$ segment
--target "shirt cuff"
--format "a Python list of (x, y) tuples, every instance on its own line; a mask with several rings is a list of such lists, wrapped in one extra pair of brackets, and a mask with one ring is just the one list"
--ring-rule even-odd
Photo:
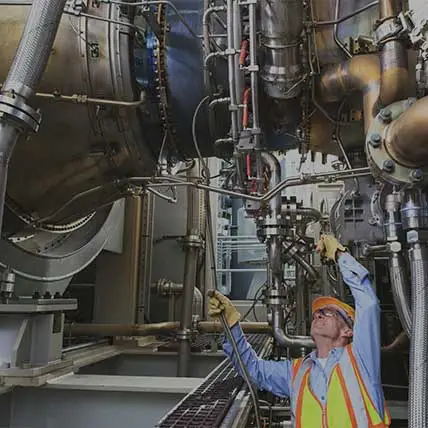
[(366, 276), (368, 275), (368, 273), (367, 269), (358, 262), (353, 256), (348, 253), (343, 253), (338, 259), (338, 264), (341, 270), (342, 269), (347, 270), (352, 272), (362, 279)]

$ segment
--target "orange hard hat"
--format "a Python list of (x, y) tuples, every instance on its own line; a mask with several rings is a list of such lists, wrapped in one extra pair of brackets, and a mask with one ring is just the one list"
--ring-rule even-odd
[(345, 313), (353, 323), (355, 320), (355, 310), (349, 305), (333, 297), (329, 296), (322, 296), (324, 297), (319, 297), (313, 300), (312, 305), (312, 313), (314, 313), (318, 310), (329, 306), (333, 306), (339, 309), (340, 311)]

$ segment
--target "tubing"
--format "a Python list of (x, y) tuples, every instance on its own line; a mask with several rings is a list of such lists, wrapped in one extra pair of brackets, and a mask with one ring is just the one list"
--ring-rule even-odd
[(412, 244), (409, 253), (412, 283), (412, 310), (413, 314), (412, 333), (410, 352), (410, 375), (408, 419), (410, 428), (428, 427), (427, 407), (428, 393), (427, 369), (428, 339), (427, 331), (428, 325), (428, 290), (427, 286), (428, 282), (428, 271), (427, 267), (428, 255), (428, 245), (417, 242)]
[(319, 279), (319, 275), (315, 268), (303, 257), (298, 254), (294, 254), (292, 257), (309, 276), (315, 281)]
[(293, 336), (289, 335), (284, 331), (283, 327), (285, 324), (285, 322), (282, 311), (275, 310), (277, 311), (273, 311), (272, 318), (272, 322), (273, 334), (278, 344), (283, 347), (292, 348), (315, 348), (315, 344), (310, 336)]
[(410, 294), (409, 292), (410, 288), (408, 282), (408, 276), (405, 267), (405, 262), (401, 253), (392, 253), (389, 260), (389, 264), (391, 287), (395, 304), (402, 326), (409, 337), (410, 337), (412, 324), (412, 313), (410, 303)]

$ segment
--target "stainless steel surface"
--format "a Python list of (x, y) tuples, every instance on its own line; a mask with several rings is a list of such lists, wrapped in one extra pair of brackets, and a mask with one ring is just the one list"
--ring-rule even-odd
[(299, 95), (301, 88), (299, 85), (295, 86), (296, 82), (301, 78), (302, 69), (300, 47), (300, 38), (303, 27), (303, 3), (297, 0), (263, 0), (261, 3), (261, 30), (262, 44), (264, 52), (264, 62), (261, 77), (264, 83), (265, 92), (271, 97), (278, 99), (285, 99), (292, 98)]

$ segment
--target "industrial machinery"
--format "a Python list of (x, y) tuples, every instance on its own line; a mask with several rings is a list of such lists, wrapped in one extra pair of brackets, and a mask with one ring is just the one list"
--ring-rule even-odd
[[(334, 233), (370, 271), (381, 303), (385, 394), (396, 426), (427, 427), (428, 230), (428, 120), (428, 4), (424, 0), (373, 0), (0, 0), (0, 261), (1, 271), (0, 377), (6, 388), (51, 385), (62, 375), (85, 370), (88, 365), (122, 355), (145, 353), (137, 346), (173, 353), (178, 377), (190, 377), (194, 355), (219, 354), (221, 324), (205, 318), (206, 291), (217, 288), (234, 296), (234, 274), (242, 270), (234, 251), (262, 248), (268, 267), (259, 269), (265, 276), (244, 319), (258, 306), (265, 321), (244, 320), (243, 325), (262, 358), (281, 358), (307, 354), (314, 345), (309, 333), (311, 299), (325, 293), (353, 302), (334, 266), (320, 264), (313, 251), (320, 231)], [(200, 426), (256, 426), (259, 415), (268, 426), (290, 426), (289, 403), (274, 396), (259, 396), (260, 408), (254, 413), (250, 392), (226, 360), (205, 376), (189, 395), (173, 403), (157, 418), (159, 427)], [(93, 266), (107, 284), (94, 301), (105, 313), (83, 323), (69, 322), (78, 305), (70, 283)], [(333, 204), (301, 202), (309, 184), (315, 196), (330, 185), (340, 189)], [(240, 234), (236, 223), (237, 203), (255, 226), (253, 235)], [(297, 153), (298, 165), (292, 175), (278, 159)], [(120, 265), (101, 261), (106, 249), (124, 254)], [(112, 303), (127, 291), (132, 298), (120, 316)], [(226, 251), (219, 253), (215, 233), (222, 223)], [(157, 336), (143, 345), (122, 337)], [(410, 345), (400, 350), (397, 335), (410, 338)], [(156, 263), (173, 278), (153, 273)], [(63, 349), (65, 339), (79, 341), (69, 350)], [(173, 251), (162, 253), (165, 243), (177, 244)], [(167, 299), (167, 307), (153, 307), (156, 300)], [(285, 274), (286, 266), (294, 268), (292, 281)], [(232, 273), (223, 284), (220, 271)], [(316, 224), (318, 229), (309, 235), (307, 227)], [(309, 172), (301, 172), (311, 163), (316, 166)], [(118, 233), (124, 244), (115, 247)]]

